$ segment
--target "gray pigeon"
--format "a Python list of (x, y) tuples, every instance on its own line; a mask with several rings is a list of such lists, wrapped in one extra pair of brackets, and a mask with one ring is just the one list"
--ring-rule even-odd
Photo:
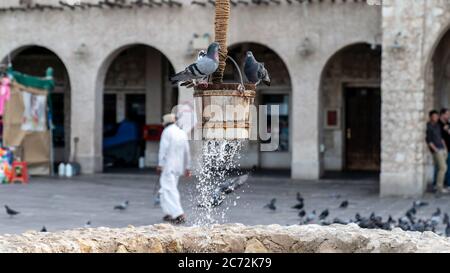
[(219, 65), (219, 51), (220, 47), (218, 43), (214, 41), (208, 48), (205, 56), (203, 57), (199, 56), (195, 63), (188, 66), (184, 71), (180, 72), (175, 75), (170, 79), (173, 84), (177, 84), (180, 82), (185, 83), (194, 80), (203, 79), (214, 73), (217, 69)]
[(19, 214), (20, 212), (14, 210), (9, 207), (10, 206), (5, 205), (6, 213), (11, 217), (12, 217)]
[(219, 190), (224, 193), (227, 194), (233, 193), (234, 191), (238, 189), (243, 185), (245, 184), (249, 177), (249, 175), (248, 174), (228, 179), (223, 183), (220, 185), (219, 186)]
[(220, 206), (224, 201), (226, 197), (224, 191), (223, 193), (220, 189), (216, 189), (213, 193), (211, 197), (209, 199), (207, 203), (202, 203), (197, 206), (200, 208), (214, 208)]
[[(182, 86), (184, 86), (188, 88), (191, 88), (195, 86), (195, 82), (194, 80), (191, 80), (183, 82), (179, 85)], [(197, 62), (202, 58), (206, 56), (206, 51), (204, 50), (200, 50), (197, 56)], [(200, 80), (204, 80), (206, 78), (203, 78)]]
[(273, 211), (277, 210), (276, 209), (276, 208), (275, 204), (277, 200), (278, 199), (274, 198), (272, 199), (271, 199), (270, 203), (269, 203), (263, 207), (266, 208), (267, 208)]
[(129, 201), (128, 200), (126, 201), (121, 204), (114, 206), (114, 210), (119, 210), (123, 211), (127, 209), (129, 205)]
[(248, 51), (247, 54), (244, 66), (244, 72), (248, 81), (257, 85), (260, 84), (261, 81), (268, 86), (270, 86), (270, 77), (268, 72), (263, 63), (258, 62), (253, 55), (252, 51)]
[(314, 211), (313, 209), (312, 213), (310, 213), (308, 214), (306, 219), (305, 224), (308, 224), (315, 220), (317, 216), (316, 213), (315, 209)]
[(325, 220), (329, 215), (329, 210), (327, 209), (323, 211), (319, 216), (319, 220)]
[(346, 209), (348, 207), (349, 203), (346, 199), (345, 201), (342, 202), (339, 207), (343, 209)]

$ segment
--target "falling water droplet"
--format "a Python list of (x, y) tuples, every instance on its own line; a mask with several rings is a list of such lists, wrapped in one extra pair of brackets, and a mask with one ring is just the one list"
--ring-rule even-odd
[(234, 171), (239, 169), (239, 163), (240, 153), (242, 149), (242, 141), (228, 140), (210, 140), (203, 143), (201, 160), (199, 165), (200, 167), (196, 175), (198, 182), (196, 185), (197, 195), (193, 200), (200, 206), (196, 207), (195, 224), (200, 226), (218, 224), (220, 220), (224, 222), (226, 217), (225, 213), (228, 208), (220, 208), (220, 204), (224, 202), (225, 196), (221, 191), (219, 187)]

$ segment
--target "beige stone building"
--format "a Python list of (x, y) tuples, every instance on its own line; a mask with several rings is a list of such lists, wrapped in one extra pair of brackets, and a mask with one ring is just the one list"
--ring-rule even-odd
[[(229, 37), (230, 55), (242, 62), (244, 51), (253, 50), (258, 59), (264, 61), (272, 74), (273, 84), (270, 88), (260, 87), (257, 99), (258, 104), (281, 104), (280, 149), (274, 152), (260, 152), (258, 143), (252, 142), (246, 148), (242, 162), (243, 167), (259, 167), (267, 169), (290, 169), (293, 179), (320, 179), (326, 171), (372, 171), (380, 173), (381, 195), (419, 195), (423, 193), (432, 173), (430, 156), (424, 142), (427, 111), (449, 105), (450, 71), (450, 33), (450, 0), (383, 0), (308, 0), (232, 0), (232, 12)], [(47, 66), (55, 67), (57, 86), (53, 98), (55, 105), (57, 160), (69, 160), (75, 153), (85, 173), (103, 172), (104, 168), (103, 133), (110, 125), (130, 117), (141, 124), (158, 124), (162, 115), (178, 103), (192, 102), (192, 90), (171, 87), (168, 77), (194, 60), (196, 43), (213, 39), (214, 0), (141, 1), (130, 0), (110, 1), (3, 0), (0, 4), (0, 24), (2, 28), (1, 56), (11, 61), (15, 69), (35, 75), (43, 75)], [(156, 165), (157, 142), (142, 143), (147, 167)], [(226, 80), (232, 80), (236, 76), (231, 67), (226, 71)], [(73, 138), (80, 138), (79, 146), (75, 149)]]

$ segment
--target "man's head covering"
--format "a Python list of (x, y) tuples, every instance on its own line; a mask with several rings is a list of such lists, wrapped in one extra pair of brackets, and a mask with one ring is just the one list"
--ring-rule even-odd
[(163, 116), (163, 126), (167, 126), (168, 124), (175, 123), (176, 121), (176, 115), (171, 113), (172, 114), (167, 114)]

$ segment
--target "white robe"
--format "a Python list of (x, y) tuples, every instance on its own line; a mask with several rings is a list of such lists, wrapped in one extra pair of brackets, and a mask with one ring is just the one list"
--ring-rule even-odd
[(175, 124), (167, 126), (163, 132), (161, 138), (159, 152), (159, 166), (163, 169), (160, 179), (161, 188), (159, 192), (161, 206), (165, 214), (175, 218), (185, 213), (184, 212), (181, 205), (179, 192), (177, 187), (179, 178), (186, 170), (190, 169), (191, 162), (189, 144), (187, 134)]

